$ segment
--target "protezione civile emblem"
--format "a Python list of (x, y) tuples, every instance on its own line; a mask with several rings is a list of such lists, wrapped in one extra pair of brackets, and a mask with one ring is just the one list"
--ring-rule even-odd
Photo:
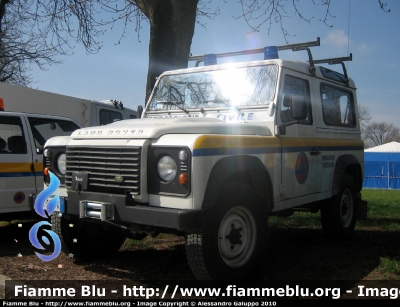
[[(59, 236), (51, 230), (51, 224), (46, 221), (40, 221), (32, 226), (29, 232), (29, 239), (31, 243), (36, 249), (48, 252), (48, 248), (52, 245), (54, 249), (50, 255), (45, 255), (35, 251), (35, 253), (42, 261), (50, 261), (58, 257), (61, 251), (61, 242)], [(52, 198), (50, 198), (60, 185), (60, 181), (53, 173), (49, 171), (50, 179), (50, 183), (48, 187), (39, 193), (35, 201), (34, 208), (35, 212), (43, 218), (48, 219), (55, 210), (60, 200), (58, 193)]]

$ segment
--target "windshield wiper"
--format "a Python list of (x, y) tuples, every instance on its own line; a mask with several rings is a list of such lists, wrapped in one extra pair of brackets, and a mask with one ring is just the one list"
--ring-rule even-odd
[(220, 103), (222, 103), (229, 107), (233, 107), (232, 106), (229, 99), (216, 98), (211, 102), (219, 104)]
[(216, 104), (220, 103), (225, 104), (227, 107), (234, 108), (237, 110), (238, 110), (238, 107), (234, 105), (233, 106), (230, 102), (230, 99), (227, 99), (217, 98), (213, 100), (213, 103), (218, 103)]
[(172, 101), (157, 101), (157, 103), (170, 104), (172, 103), (173, 104), (181, 110), (185, 112), (187, 114), (189, 114), (189, 112), (176, 101), (170, 100)]

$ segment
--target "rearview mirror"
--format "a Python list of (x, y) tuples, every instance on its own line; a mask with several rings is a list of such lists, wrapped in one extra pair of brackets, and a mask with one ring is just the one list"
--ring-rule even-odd
[(141, 105), (139, 105), (137, 109), (138, 117), (139, 118), (141, 118), (143, 111), (143, 106)]

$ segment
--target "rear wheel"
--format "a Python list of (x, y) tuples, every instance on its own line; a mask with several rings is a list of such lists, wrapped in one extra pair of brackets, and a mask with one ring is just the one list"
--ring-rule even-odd
[(262, 261), (262, 257), (265, 256), (268, 238), (268, 223), (265, 205), (250, 186), (240, 183), (229, 183), (223, 189), (217, 205), (208, 214), (202, 231), (186, 234), (186, 253), (189, 264), (195, 276), (200, 280), (245, 279), (252, 277)]
[(67, 219), (55, 212), (51, 217), (52, 230), (58, 235), (61, 241), (63, 251), (68, 254), (73, 254), (73, 257), (80, 259), (87, 260), (95, 258), (104, 258), (116, 253), (125, 241), (125, 237), (120, 229), (106, 225), (90, 222), (84, 222), (78, 218)]
[(356, 198), (356, 188), (353, 177), (347, 174), (345, 174), (343, 178), (342, 185), (340, 192), (332, 197), (327, 204), (324, 205), (321, 209), (321, 219), (323, 231), (325, 236), (332, 239), (345, 239), (350, 237), (354, 230), (356, 219), (356, 208), (355, 204)]

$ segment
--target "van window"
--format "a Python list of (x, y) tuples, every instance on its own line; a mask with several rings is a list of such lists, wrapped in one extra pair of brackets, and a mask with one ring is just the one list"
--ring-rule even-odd
[(106, 125), (123, 119), (123, 117), (121, 113), (114, 111), (112, 111), (103, 109), (101, 110), (100, 111), (100, 125)]
[(323, 114), (324, 121), (327, 125), (336, 126), (340, 126), (355, 127), (356, 124), (355, 119), (355, 111), (353, 97), (351, 93), (335, 87), (330, 86), (325, 84), (321, 84), (321, 94)]
[(52, 137), (57, 136), (67, 136), (71, 135), (73, 131), (80, 128), (78, 125), (71, 121), (58, 119), (54, 119), (39, 117), (33, 117), (29, 116), (28, 119), (33, 136), (37, 153), (40, 153), (46, 141)]
[(0, 116), (0, 154), (27, 154), (27, 147), (25, 137), (23, 130), (23, 126), (20, 117), (14, 116)]

